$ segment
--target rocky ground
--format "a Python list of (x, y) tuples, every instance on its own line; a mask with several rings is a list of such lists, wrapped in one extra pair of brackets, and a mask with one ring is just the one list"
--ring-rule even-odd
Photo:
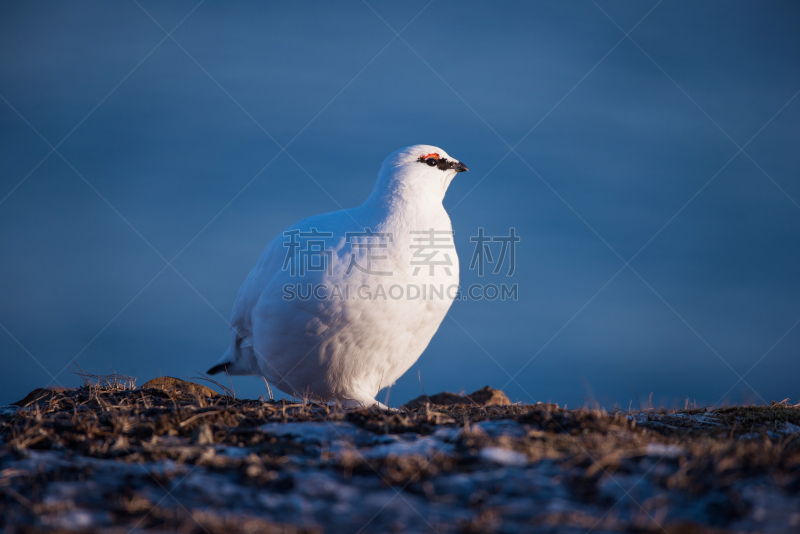
[(5, 532), (192, 532), (196, 533), (275, 532), (400, 532), (667, 533), (800, 532), (800, 409), (783, 403), (770, 406), (631, 413), (583, 409), (566, 410), (550, 404), (506, 405), (503, 394), (485, 389), (465, 397), (447, 394), (417, 399), (412, 408), (391, 412), (342, 408), (318, 403), (236, 399), (201, 386), (166, 380), (134, 389), (131, 382), (97, 378), (78, 390), (61, 392), (37, 390), (14, 406), (0, 408), (0, 528)]

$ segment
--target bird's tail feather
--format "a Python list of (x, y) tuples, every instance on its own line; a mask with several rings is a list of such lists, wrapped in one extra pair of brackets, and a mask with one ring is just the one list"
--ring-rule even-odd
[(208, 375), (213, 375), (222, 372), (227, 371), (228, 368), (233, 366), (235, 359), (232, 354), (230, 347), (228, 349), (216, 364), (207, 371)]
[(236, 353), (230, 347), (216, 364), (206, 372), (211, 375), (224, 372), (230, 375), (249, 375), (254, 373), (251, 364), (252, 346), (242, 348)]

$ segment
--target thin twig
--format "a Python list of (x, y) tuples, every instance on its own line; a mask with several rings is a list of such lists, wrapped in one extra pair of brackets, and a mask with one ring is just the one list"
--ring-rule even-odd
[(194, 420), (210, 415), (220, 413), (225, 411), (224, 409), (222, 410), (217, 410), (200, 413), (195, 415), (184, 421), (179, 424), (180, 427), (184, 427)]
[(418, 378), (422, 391), (426, 398), (429, 403), (433, 404), (425, 391), (421, 381), (421, 370), (418, 370)]
[(637, 411), (641, 412), (641, 406), (639, 401), (638, 396), (635, 391), (629, 383), (629, 386), (633, 392), (635, 396), (637, 401), (637, 405), (639, 406), (639, 410)]
[(267, 389), (270, 401), (274, 401), (273, 394), (270, 386), (266, 378), (262, 375), (261, 377), (265, 384)]

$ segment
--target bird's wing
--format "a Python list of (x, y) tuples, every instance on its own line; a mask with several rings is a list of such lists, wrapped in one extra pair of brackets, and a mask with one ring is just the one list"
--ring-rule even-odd
[(253, 333), (251, 313), (263, 289), (281, 268), (282, 264), (282, 234), (273, 239), (261, 255), (256, 265), (250, 272), (240, 288), (233, 306), (230, 322), (230, 345), (226, 352), (207, 373), (212, 374), (223, 372), (234, 375), (244, 375), (256, 373), (258, 368), (253, 350)]
[[(273, 239), (261, 255), (256, 265), (250, 273), (240, 289), (233, 307), (231, 318), (231, 328), (237, 332), (242, 344), (252, 345), (252, 334), (253, 330), (252, 313), (259, 299), (267, 286), (276, 276), (284, 272), (288, 275), (288, 271), (284, 268), (287, 260), (287, 253), (290, 249), (287, 245), (291, 239), (287, 236), (289, 232), (296, 231), (307, 232), (313, 228), (323, 233), (327, 232), (332, 235), (325, 244), (332, 244), (331, 240), (336, 241), (341, 239), (345, 231), (360, 231), (351, 214), (344, 211), (337, 211), (309, 217), (300, 221), (281, 233)], [(236, 338), (232, 334), (232, 343), (236, 343)], [(300, 238), (300, 242), (305, 242), (308, 238)], [(295, 250), (293, 256), (297, 255), (299, 251)]]
[[(272, 240), (261, 255), (256, 265), (250, 272), (238, 293), (232, 310), (230, 324), (230, 348), (210, 371), (215, 372), (226, 371), (230, 374), (253, 374), (259, 372), (255, 354), (253, 336), (254, 329), (253, 320), (253, 312), (265, 290), (275, 278), (280, 276), (289, 277), (289, 272), (284, 268), (287, 260), (287, 252), (296, 257), (299, 253), (299, 248), (293, 249), (287, 245), (291, 240), (289, 232), (295, 231), (308, 232), (312, 229), (329, 234), (332, 241), (342, 241), (345, 231), (360, 231), (352, 216), (353, 209), (350, 213), (343, 211), (322, 214), (304, 219), (282, 232)], [(305, 243), (308, 238), (300, 238), (300, 243)]]
[[(237, 295), (231, 314), (231, 329), (237, 332), (238, 339), (243, 343), (252, 346), (252, 323), (251, 314), (264, 288), (277, 273), (281, 271), (286, 250), (283, 246), (284, 236), (281, 234), (273, 239), (261, 255), (255, 267), (251, 270)], [(231, 340), (236, 342), (236, 337)]]

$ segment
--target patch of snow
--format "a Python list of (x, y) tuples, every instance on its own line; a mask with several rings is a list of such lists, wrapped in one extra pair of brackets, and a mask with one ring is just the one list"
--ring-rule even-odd
[(684, 453), (683, 449), (675, 445), (658, 443), (648, 443), (646, 450), (647, 455), (671, 458), (677, 457)]
[(308, 445), (328, 446), (342, 442), (350, 442), (360, 446), (381, 443), (390, 443), (399, 439), (393, 436), (377, 435), (362, 429), (349, 422), (290, 422), (288, 423), (268, 423), (261, 426), (260, 431), (279, 437), (291, 438)]
[(433, 433), (433, 437), (437, 438), (443, 441), (452, 442), (458, 439), (461, 434), (461, 428), (453, 426), (448, 426), (446, 427), (440, 427)]
[(454, 451), (453, 445), (445, 443), (433, 436), (425, 436), (409, 441), (399, 441), (388, 444), (379, 445), (361, 452), (365, 458), (385, 458), (391, 455), (401, 456), (410, 455), (422, 456), (431, 459), (438, 455), (443, 455), (450, 456)]
[(6, 406), (0, 406), (0, 416), (10, 416), (15, 414), (20, 408), (17, 406), (13, 405), (10, 405)]
[(698, 414), (690, 416), (690, 419), (697, 422), (701, 425), (717, 426), (721, 426), (721, 424), (715, 416), (709, 415), (701, 415)]
[(168, 458), (163, 460), (157, 461), (150, 464), (140, 464), (143, 466), (149, 467), (151, 473), (157, 476), (172, 478), (178, 475), (182, 475), (190, 470), (184, 463), (177, 463), (173, 460)]
[(304, 496), (308, 498), (319, 498), (337, 501), (356, 501), (359, 496), (359, 491), (350, 485), (344, 484), (325, 473), (313, 472), (306, 471), (295, 474), (294, 479), (294, 487)]
[(95, 525), (96, 521), (95, 520), (94, 514), (84, 510), (76, 509), (63, 512), (46, 521), (54, 526), (69, 530), (86, 530)]
[(792, 434), (799, 433), (800, 431), (800, 426), (787, 422), (785, 425), (784, 430), (784, 434)]
[(252, 453), (251, 449), (246, 447), (219, 446), (216, 450), (217, 453), (221, 455), (236, 459), (246, 458)]
[[(739, 440), (750, 440), (763, 439), (764, 434), (757, 432), (751, 432), (739, 436)], [(768, 438), (773, 441), (780, 441), (783, 437), (783, 435), (772, 431), (766, 431), (765, 433)]]
[(482, 460), (505, 466), (516, 467), (526, 466), (528, 464), (528, 460), (527, 456), (519, 452), (507, 449), (496, 447), (486, 447), (480, 451), (479, 456)]
[(496, 420), (492, 421), (483, 421), (476, 424), (473, 426), (480, 428), (489, 436), (494, 438), (502, 436), (517, 437), (525, 437), (527, 434), (527, 429), (516, 421), (512, 420)]

